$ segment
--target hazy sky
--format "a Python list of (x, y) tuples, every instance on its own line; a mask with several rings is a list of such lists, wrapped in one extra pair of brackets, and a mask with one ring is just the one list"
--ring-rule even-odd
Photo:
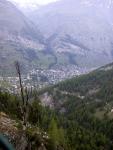
[(34, 2), (41, 5), (50, 3), (51, 2), (58, 1), (56, 0), (10, 0), (21, 4), (32, 3)]

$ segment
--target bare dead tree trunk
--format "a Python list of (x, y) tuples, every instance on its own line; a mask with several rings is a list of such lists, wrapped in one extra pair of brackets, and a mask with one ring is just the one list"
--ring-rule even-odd
[[(20, 88), (21, 94), (22, 104), (21, 109), (23, 124), (23, 129), (25, 130), (27, 125), (28, 117), (28, 109), (29, 99), (29, 95), (27, 87), (26, 87), (24, 92), (24, 89), (22, 83), (22, 79), (21, 75), (20, 66), (19, 62), (16, 62), (15, 65), (16, 69), (19, 79)], [(24, 95), (25, 92), (26, 97)]]
[(25, 113), (26, 111), (25, 116), (25, 125), (27, 126), (28, 115), (29, 111), (29, 92), (26, 86), (25, 92), (26, 96), (25, 107)]
[(20, 66), (19, 62), (18, 61), (16, 62), (15, 63), (16, 70), (19, 78), (20, 87), (21, 91), (21, 96), (23, 104), (23, 106), (25, 102), (24, 99), (24, 92), (23, 88), (21, 75)]

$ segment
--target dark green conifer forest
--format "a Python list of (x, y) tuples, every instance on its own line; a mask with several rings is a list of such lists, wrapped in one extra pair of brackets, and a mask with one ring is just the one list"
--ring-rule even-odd
[[(113, 105), (113, 69), (107, 71), (103, 70), (97, 70), (85, 75), (62, 82), (54, 86), (51, 86), (40, 91), (33, 91), (30, 96), (31, 99), (29, 105), (28, 122), (34, 127), (39, 127), (43, 132), (47, 132), (49, 138), (46, 144), (47, 150), (55, 150), (59, 149), (70, 150), (113, 150), (113, 115), (112, 111)], [(21, 112), (20, 107), (22, 104), (20, 96), (15, 94), (11, 94), (2, 91), (0, 94), (0, 112), (4, 112), (14, 119), (20, 121), (22, 120)], [(44, 106), (41, 104), (41, 100), (40, 96), (44, 94), (45, 92), (52, 96), (54, 105), (53, 109), (48, 106)], [(27, 132), (31, 135), (32, 131), (27, 127)], [(21, 128), (21, 126), (18, 127)]]

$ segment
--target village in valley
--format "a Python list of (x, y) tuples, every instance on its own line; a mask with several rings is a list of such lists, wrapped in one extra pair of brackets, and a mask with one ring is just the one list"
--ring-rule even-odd
[[(30, 71), (26, 74), (22, 75), (22, 80), (23, 86), (29, 88), (33, 88), (40, 89), (45, 87), (49, 85), (53, 85), (58, 83), (59, 82), (64, 80), (67, 79), (78, 76), (82, 74), (84, 74), (88, 72), (88, 70), (86, 69), (82, 69), (74, 65), (70, 65), (72, 66), (65, 66), (67, 67), (61, 66), (56, 66), (55, 68), (47, 69), (39, 69), (39, 68), (36, 70), (34, 69)], [(7, 90), (10, 91), (12, 93), (18, 92), (19, 90), (19, 80), (18, 76), (8, 77), (2, 77), (1, 75), (0, 80), (0, 87), (4, 86), (6, 91)]]

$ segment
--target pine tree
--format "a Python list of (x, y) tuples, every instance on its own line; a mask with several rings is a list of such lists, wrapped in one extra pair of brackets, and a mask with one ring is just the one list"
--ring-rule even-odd
[(59, 144), (59, 131), (57, 125), (57, 124), (54, 118), (52, 118), (52, 119), (49, 126), (48, 131), (49, 135), (51, 139), (51, 144), (53, 145), (54, 149), (56, 149), (58, 144)]

